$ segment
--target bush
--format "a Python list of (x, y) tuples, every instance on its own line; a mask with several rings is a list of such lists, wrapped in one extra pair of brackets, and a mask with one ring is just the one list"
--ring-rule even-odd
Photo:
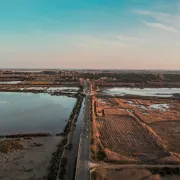
[(106, 155), (103, 151), (99, 151), (97, 155), (99, 161), (103, 161), (106, 157)]

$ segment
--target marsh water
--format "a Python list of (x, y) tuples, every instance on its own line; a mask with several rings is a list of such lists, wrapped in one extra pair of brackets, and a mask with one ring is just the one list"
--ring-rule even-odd
[(12, 134), (21, 133), (36, 133), (41, 132), (46, 133), (50, 133), (54, 134), (55, 133), (62, 132), (65, 126), (76, 101), (76, 98), (73, 98), (65, 96), (52, 96), (49, 94), (41, 93), (37, 94), (29, 93), (4, 92), (0, 92), (0, 135)]
[(17, 84), (21, 82), (22, 81), (0, 81), (0, 84)]
[(83, 118), (84, 106), (84, 100), (82, 103), (81, 109), (79, 113), (78, 118), (77, 120), (75, 129), (73, 133), (72, 146), (72, 150), (70, 152), (68, 157), (67, 172), (64, 179), (66, 180), (73, 179), (74, 179), (75, 175), (76, 165), (78, 153), (79, 144), (81, 131), (81, 127)]
[(47, 89), (47, 92), (50, 92), (61, 91), (74, 93), (80, 88), (77, 87), (51, 87)]
[(116, 87), (112, 88), (106, 88), (102, 89), (102, 93), (108, 95), (117, 95), (121, 96), (130, 95), (147, 96), (151, 96), (164, 97), (172, 97), (174, 93), (175, 94), (180, 94), (180, 88), (146, 88), (142, 89), (138, 88), (121, 88)]
[(80, 89), (77, 87), (49, 87), (51, 88), (47, 87), (27, 87), (25, 88), (21, 88), (21, 90), (31, 90), (35, 91), (38, 90), (42, 90), (43, 91), (44, 89), (44, 92), (49, 92), (47, 93), (56, 92), (63, 91), (69, 93), (69, 92), (74, 93), (76, 93), (77, 89), (78, 90)]

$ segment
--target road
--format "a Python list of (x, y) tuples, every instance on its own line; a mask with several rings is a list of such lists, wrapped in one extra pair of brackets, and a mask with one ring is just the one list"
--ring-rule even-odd
[(89, 164), (88, 166), (89, 160), (89, 130), (90, 114), (91, 98), (90, 94), (90, 90), (88, 81), (85, 81), (84, 84), (84, 92), (86, 95), (85, 99), (84, 114), (81, 130), (81, 134), (79, 146), (79, 150), (77, 163), (76, 176), (76, 180), (88, 180), (90, 179)]

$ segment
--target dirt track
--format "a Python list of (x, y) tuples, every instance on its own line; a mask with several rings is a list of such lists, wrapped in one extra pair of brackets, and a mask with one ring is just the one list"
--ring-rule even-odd
[(106, 163), (92, 164), (92, 162), (90, 167), (93, 168), (100, 166), (104, 168), (111, 169), (124, 169), (128, 168), (126, 169), (131, 168), (166, 168), (164, 167), (173, 168), (180, 168), (180, 164), (174, 165), (158, 164), (157, 165), (153, 164), (152, 165), (150, 164), (114, 164)]

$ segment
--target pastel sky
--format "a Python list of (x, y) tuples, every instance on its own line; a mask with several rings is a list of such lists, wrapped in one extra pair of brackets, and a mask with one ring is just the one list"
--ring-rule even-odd
[(180, 69), (180, 0), (0, 0), (0, 68), (75, 68), (136, 69)]

